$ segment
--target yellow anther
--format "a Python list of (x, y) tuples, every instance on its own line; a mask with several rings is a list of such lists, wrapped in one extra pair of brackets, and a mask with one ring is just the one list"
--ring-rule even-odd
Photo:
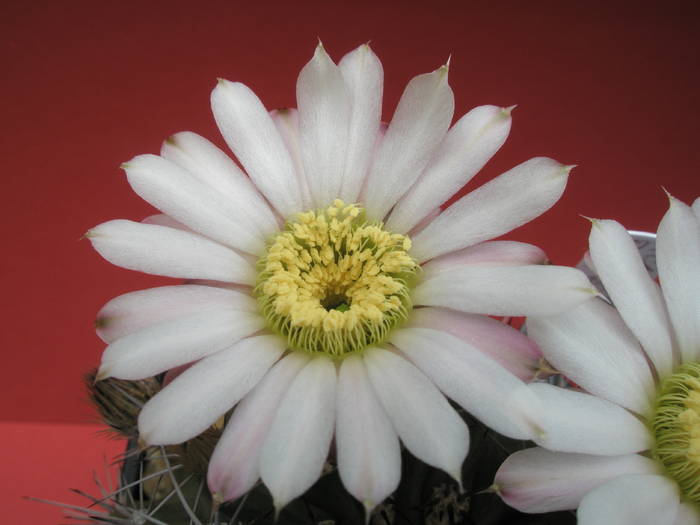
[(685, 498), (700, 506), (700, 363), (689, 362), (682, 365), (662, 382), (657, 399), (655, 412), (650, 422), (655, 436), (655, 446), (653, 450), (655, 457), (663, 463), (665, 469), (677, 482)]
[(406, 281), (418, 270), (418, 265), (407, 252), (411, 245), (407, 236), (386, 232), (380, 223), (365, 223), (362, 208), (336, 199), (331, 206), (320, 212), (310, 211), (298, 214), (295, 221), (287, 225), (286, 230), (276, 236), (258, 265), (260, 270), (256, 293), (264, 313), (272, 328), (288, 337), (291, 347), (337, 355), (359, 350), (382, 339), (398, 321), (405, 318), (411, 307)]

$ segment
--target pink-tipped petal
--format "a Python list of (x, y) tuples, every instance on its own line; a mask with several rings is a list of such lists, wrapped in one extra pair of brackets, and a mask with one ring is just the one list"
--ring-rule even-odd
[(660, 281), (683, 362), (696, 361), (700, 356), (700, 271), (697, 266), (700, 259), (700, 224), (690, 207), (670, 196), (670, 207), (659, 225), (657, 233), (656, 255)]
[(369, 380), (364, 364), (359, 356), (351, 356), (344, 359), (340, 367), (338, 383), (336, 434), (338, 467), (341, 480), (349, 492), (363, 504), (368, 512), (392, 493), (398, 486), (401, 475), (401, 453), (398, 437), (386, 413), (380, 403)]
[(538, 445), (554, 451), (613, 456), (639, 452), (649, 449), (653, 444), (653, 437), (643, 422), (630, 412), (610, 402), (592, 395), (542, 383), (536, 383), (529, 386), (530, 390), (534, 392), (542, 404), (542, 411), (544, 432), (533, 439)]
[(368, 45), (362, 45), (342, 58), (338, 64), (351, 97), (351, 106), (345, 169), (342, 181), (340, 196), (345, 202), (356, 202), (369, 169), (374, 153), (380, 125), (383, 88), (383, 69), (380, 61)]
[(369, 348), (364, 355), (364, 361), (372, 385), (395, 429), (404, 444), (411, 453), (429, 465), (442, 469), (461, 483), (461, 465), (466, 457), (469, 445), (469, 434), (468, 429), (463, 421), (428, 377), (405, 358), (387, 350), (376, 348)]
[(541, 415), (541, 406), (537, 398), (524, 383), (491, 359), (461, 340), (445, 332), (423, 328), (405, 328), (395, 332), (390, 339), (442, 392), (483, 422), (498, 432), (516, 439), (530, 439), (542, 432)]
[(638, 343), (616, 311), (602, 300), (596, 299), (584, 303), (576, 308), (556, 316), (527, 318), (527, 333), (538, 343), (548, 361), (566, 376), (589, 392), (640, 414), (647, 414), (651, 407), (651, 399), (655, 391), (655, 385), (649, 367)]
[(308, 356), (302, 352), (292, 352), (274, 365), (257, 385), (237, 406), (216, 446), (211, 458), (207, 477), (208, 485), (212, 494), (217, 494), (223, 501), (235, 500), (252, 488), (260, 477), (259, 462), (261, 449), (279, 405), (292, 382), (299, 372), (308, 362)]
[(539, 157), (525, 162), (494, 179), (465, 196), (448, 208), (429, 225), (413, 238), (413, 254), (420, 262), (491, 239), (508, 232), (530, 221), (544, 212), (557, 202), (565, 187), (568, 178), (569, 168), (549, 158)]
[(247, 260), (234, 251), (220, 244), (196, 234), (159, 225), (138, 223), (126, 220), (113, 220), (101, 224), (88, 231), (86, 236), (100, 255), (113, 264), (129, 269), (151, 274), (178, 278), (199, 279), (207, 279), (248, 284), (254, 284), (256, 277), (255, 270)]
[(285, 219), (302, 210), (302, 193), (289, 152), (267, 111), (257, 96), (246, 86), (240, 83), (220, 80), (211, 95), (212, 110), (218, 126), (225, 140), (243, 166), (255, 185)]
[(330, 58), (320, 42), (312, 58), (299, 73), (296, 89), (299, 118), (300, 148), (306, 181), (308, 182), (314, 208), (323, 208), (339, 197), (345, 167), (346, 151), (348, 146), (351, 103), (351, 96), (339, 68)]
[(298, 373), (281, 402), (262, 447), (260, 461), (260, 472), (263, 481), (272, 494), (274, 506), (278, 511), (293, 499), (302, 494), (319, 478), (328, 453), (335, 424), (336, 396), (336, 367), (332, 360), (324, 356), (314, 358)]
[(421, 176), (413, 186), (396, 205), (387, 221), (388, 228), (396, 232), (405, 233), (411, 230), (433, 209), (440, 206), (468, 182), (483, 167), (505, 142), (511, 127), (511, 113), (503, 108), (488, 105), (474, 108), (466, 114), (450, 129)]
[(413, 310), (408, 326), (413, 327), (429, 328), (449, 333), (461, 339), (493, 359), (523, 381), (530, 381), (540, 365), (542, 354), (539, 348), (534, 341), (512, 327), (486, 316), (474, 314), (468, 314), (444, 308), (427, 307)]
[(300, 142), (299, 121), (298, 111), (293, 108), (286, 108), (271, 111), (270, 115), (274, 123), (288, 150), (294, 165), (294, 169), (302, 195), (302, 202), (304, 210), (313, 208), (309, 187), (305, 174), (301, 156)]
[(206, 286), (192, 285), (175, 285), (148, 289), (131, 292), (114, 298), (104, 305), (97, 315), (95, 324), (99, 336), (108, 343), (152, 325), (165, 321), (181, 318), (200, 312), (224, 308), (240, 310), (253, 313), (257, 311), (257, 302), (248, 295), (237, 291)]
[(258, 313), (252, 313), (226, 308), (219, 308), (161, 322), (129, 334), (111, 343), (104, 351), (100, 367), (100, 376), (127, 379), (142, 379), (215, 353), (264, 328), (264, 321)]
[(469, 265), (532, 265), (543, 264), (547, 259), (546, 254), (539, 248), (530, 244), (514, 241), (488, 241), (437, 257), (422, 265), (424, 279), (441, 271)]
[(140, 221), (145, 224), (150, 224), (164, 226), (175, 229), (192, 232), (192, 230), (183, 224), (169, 216), (165, 214), (155, 214), (146, 217)]
[(653, 460), (637, 454), (618, 456), (602, 456), (554, 452), (538, 447), (517, 451), (507, 458), (496, 473), (494, 485), (498, 493), (507, 504), (521, 512), (540, 513), (576, 509), (585, 495), (593, 489), (605, 482), (626, 474), (655, 474), (659, 472), (659, 468)]
[(249, 338), (202, 360), (191, 367), (145, 404), (139, 415), (139, 435), (148, 445), (163, 445), (183, 442), (203, 432), (253, 388), (284, 351), (284, 340), (276, 335), (264, 335)]
[(180, 166), (224, 198), (230, 207), (229, 211), (235, 215), (237, 220), (250, 225), (266, 237), (277, 229), (277, 222), (273, 211), (252, 182), (229, 156), (208, 140), (192, 132), (180, 132), (168, 138), (161, 146), (161, 156)]
[(571, 267), (534, 265), (512, 266), (486, 265), (470, 265), (453, 268), (429, 275), (413, 290), (413, 304), (427, 306), (440, 306), (470, 313), (511, 316), (536, 315), (553, 315), (576, 306), (591, 299), (595, 292), (584, 273)]
[(591, 257), (597, 272), (607, 292), (621, 316), (640, 342), (661, 377), (665, 377), (672, 369), (674, 365), (671, 328), (663, 298), (659, 286), (653, 281), (645, 267), (635, 243), (625, 228), (616, 221), (608, 220), (593, 220), (589, 241)]
[(448, 84), (447, 65), (431, 73), (417, 76), (410, 81), (403, 94), (377, 153), (365, 185), (364, 200), (368, 215), (372, 219), (383, 219), (399, 199), (418, 178), (444, 137), (452, 119), (454, 108), (454, 95)]
[(246, 213), (240, 213), (246, 202), (246, 196), (238, 194), (233, 196), (225, 195), (203, 183), (182, 167), (162, 157), (154, 155), (139, 155), (124, 165), (129, 183), (134, 191), (145, 200), (171, 217), (184, 224), (194, 231), (230, 247), (258, 255), (265, 249), (264, 236), (255, 226), (254, 210), (250, 210)]

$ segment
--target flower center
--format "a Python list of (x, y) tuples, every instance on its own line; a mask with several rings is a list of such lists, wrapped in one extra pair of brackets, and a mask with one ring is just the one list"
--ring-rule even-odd
[(654, 435), (656, 440), (654, 454), (662, 463), (671, 477), (675, 479), (687, 499), (700, 506), (700, 363), (686, 363), (680, 367), (678, 371), (668, 377), (662, 382), (654, 416), (651, 421)]
[(381, 222), (367, 222), (362, 208), (336, 199), (326, 210), (301, 212), (294, 222), (289, 221), (283, 231), (274, 237), (266, 253), (258, 262), (258, 277), (255, 293), (269, 327), (287, 338), (290, 348), (339, 356), (360, 350), (382, 341), (396, 324), (406, 319), (412, 305), (409, 293), (411, 280), (420, 267), (409, 254), (411, 242), (407, 236), (386, 231)]

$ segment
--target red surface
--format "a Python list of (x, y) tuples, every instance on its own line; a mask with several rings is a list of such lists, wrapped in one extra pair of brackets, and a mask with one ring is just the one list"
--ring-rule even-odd
[(90, 327), (96, 309), (114, 295), (164, 281), (109, 266), (79, 237), (89, 228), (110, 218), (141, 218), (151, 210), (131, 192), (118, 166), (138, 153), (157, 152), (162, 138), (186, 128), (221, 142), (209, 111), (209, 93), (217, 77), (243, 81), (253, 88), (270, 108), (294, 105), (295, 75), (311, 55), (318, 36), (335, 59), (368, 39), (384, 64), (386, 78), (384, 116), (388, 121), (404, 86), (411, 76), (437, 68), (452, 53), (450, 81), (456, 95), (456, 116), (478, 104), (518, 105), (510, 139), (471, 187), (534, 155), (547, 155), (577, 165), (562, 201), (547, 215), (509, 236), (542, 245), (556, 263), (575, 264), (585, 247), (589, 225), (577, 215), (617, 218), (632, 229), (654, 229), (667, 205), (660, 185), (687, 202), (700, 193), (698, 135), (700, 78), (698, 72), (699, 29), (697, 3), (581, 2), (238, 2), (184, 2), (4, 1), (0, 7), (0, 57), (4, 78), (0, 86), (4, 132), (0, 145), (3, 197), (1, 229), (2, 349), (5, 364), (0, 419), (76, 422), (90, 417), (79, 378), (98, 362), (102, 346)]
[[(125, 449), (124, 441), (110, 440), (96, 434), (102, 427), (90, 425), (0, 422), (0, 463), (3, 467), (3, 474), (0, 478), (0, 503), (2, 507), (2, 523), (8, 525), (52, 525), (69, 522), (58, 507), (25, 499), (31, 497), (81, 506), (86, 506), (87, 500), (68, 489), (78, 489), (97, 497), (101, 494), (93, 481), (93, 472), (97, 474), (102, 483), (107, 483), (108, 464)], [(116, 472), (112, 468), (112, 486), (116, 481)]]

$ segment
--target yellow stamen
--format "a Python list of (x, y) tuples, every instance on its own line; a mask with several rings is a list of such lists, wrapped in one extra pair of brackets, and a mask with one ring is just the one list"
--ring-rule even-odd
[(363, 209), (336, 199), (326, 210), (303, 212), (272, 240), (265, 256), (258, 261), (259, 276), (255, 291), (263, 312), (271, 328), (287, 337), (292, 348), (338, 355), (360, 350), (383, 339), (391, 328), (406, 317), (410, 309), (409, 282), (419, 267), (408, 253), (412, 244), (407, 236), (387, 232), (381, 223), (365, 221)]
[(655, 438), (654, 454), (664, 466), (669, 475), (676, 480), (686, 498), (696, 504), (700, 504), (700, 363), (687, 363), (680, 367), (678, 371), (665, 379), (661, 385), (655, 412), (651, 422)]

